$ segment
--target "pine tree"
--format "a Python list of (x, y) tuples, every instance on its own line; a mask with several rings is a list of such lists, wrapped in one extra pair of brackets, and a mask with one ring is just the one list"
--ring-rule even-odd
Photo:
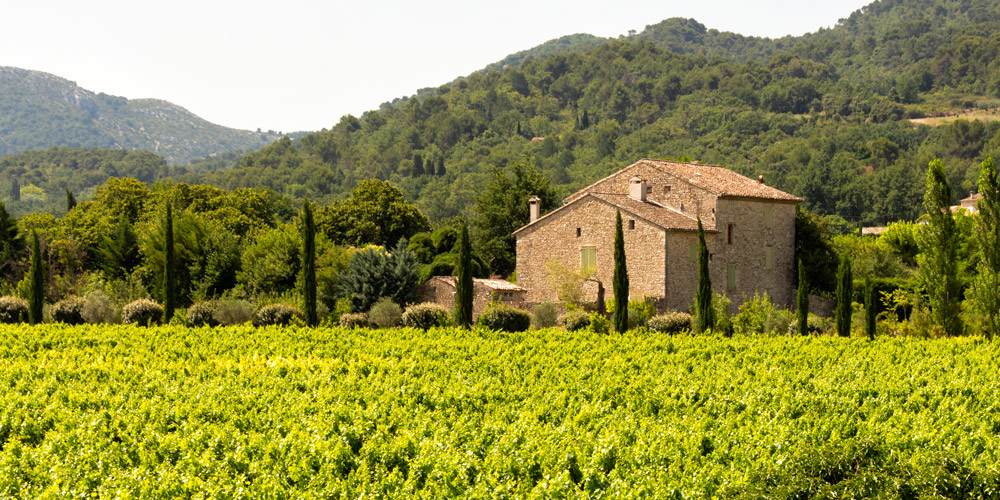
[(314, 326), (318, 325), (317, 308), (316, 254), (315, 235), (315, 225), (311, 207), (308, 201), (304, 203), (302, 214), (303, 224), (302, 270), (303, 276), (303, 292), (305, 319), (308, 326)]
[(806, 280), (806, 274), (801, 258), (798, 261), (798, 280), (797, 303), (797, 321), (799, 333), (805, 336), (808, 332), (808, 313), (809, 307), (808, 284)]
[(443, 156), (439, 156), (438, 159), (436, 176), (440, 177), (444, 176), (446, 173), (445, 165)]
[(876, 317), (875, 290), (870, 278), (868, 275), (865, 280), (864, 300), (865, 312), (865, 322), (866, 332), (870, 340), (874, 340), (876, 331)]
[(702, 333), (715, 327), (714, 309), (712, 305), (712, 288), (709, 270), (709, 254), (705, 239), (703, 226), (699, 216), (698, 221), (698, 233), (699, 245), (698, 258), (699, 262), (698, 275), (698, 286), (695, 298), (695, 329), (696, 333)]
[(10, 197), (12, 201), (19, 201), (21, 197), (20, 194), (20, 186), (19, 182), (16, 178), (12, 180), (10, 190)]
[(521, 136), (522, 136), (522, 133), (520, 121), (518, 119), (516, 126), (516, 135)]
[(952, 336), (961, 334), (963, 330), (962, 321), (959, 314), (962, 296), (959, 275), (959, 261), (957, 256), (958, 232), (950, 210), (951, 190), (944, 172), (944, 168), (940, 160), (934, 160), (929, 165), (926, 182), (926, 190), (923, 203), (928, 215), (928, 223), (920, 227), (915, 236), (921, 253), (917, 256), (918, 273), (921, 283), (926, 291), (933, 321), (942, 328), (946, 334)]
[(456, 278), (455, 282), (456, 292), (456, 299), (455, 322), (458, 327), (469, 328), (472, 323), (473, 291), (472, 262), (471, 255), (472, 251), (467, 222), (463, 221), (457, 243), (459, 255), (458, 264), (456, 268)]
[(853, 277), (850, 258), (846, 254), (842, 257), (838, 267), (837, 278), (836, 297), (835, 320), (837, 331), (840, 336), (849, 336), (851, 327), (852, 304), (853, 288)]
[(983, 161), (978, 184), (979, 192), (982, 197), (977, 203), (978, 214), (975, 220), (974, 238), (978, 248), (978, 269), (969, 291), (974, 310), (978, 312), (981, 318), (981, 327), (986, 337), (990, 339), (1000, 334), (1000, 178), (991, 156)]
[(37, 324), (42, 322), (43, 307), (44, 299), (44, 288), (45, 280), (39, 240), (36, 230), (32, 230), (32, 249), (31, 266), (29, 272), (29, 281), (30, 285), (29, 294), (29, 319), (31, 324)]
[(112, 235), (102, 237), (102, 245), (100, 251), (102, 258), (104, 271), (111, 277), (122, 279), (129, 275), (143, 261), (140, 252), (138, 238), (127, 216), (121, 215)]
[(586, 129), (590, 126), (590, 122), (589, 117), (587, 110), (584, 110), (583, 115), (581, 119), (581, 127), (582, 129)]
[(412, 176), (416, 177), (424, 175), (424, 164), (422, 156), (419, 154), (413, 154), (413, 169)]
[(164, 284), (163, 322), (168, 323), (173, 316), (176, 306), (176, 262), (172, 208), (171, 204), (168, 202), (166, 206), (166, 212), (164, 221), (165, 249)]
[(77, 204), (76, 200), (71, 190), (67, 188), (66, 190), (66, 209), (67, 213), (71, 211)]
[(616, 230), (614, 244), (614, 256), (613, 289), (615, 309), (613, 321), (616, 332), (623, 333), (628, 330), (629, 279), (627, 270), (621, 212), (616, 210)]
[(11, 217), (7, 211), (4, 204), (0, 201), (0, 272), (6, 271), (9, 265), (15, 261), (18, 254), (23, 248), (23, 242), (19, 235), (18, 231), (17, 220)]

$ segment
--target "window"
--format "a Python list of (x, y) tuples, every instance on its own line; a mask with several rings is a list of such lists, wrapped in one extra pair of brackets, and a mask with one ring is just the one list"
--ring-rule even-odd
[(596, 246), (585, 246), (581, 248), (581, 270), (584, 272), (591, 272), (596, 271)]
[(774, 206), (770, 204), (765, 206), (764, 217), (764, 225), (768, 228), (772, 228), (774, 224), (773, 216), (774, 214)]
[(653, 188), (651, 185), (646, 187), (646, 193), (647, 195), (652, 194), (653, 190)]
[(576, 237), (581, 237), (582, 232), (580, 227), (577, 227), (576, 230)]
[(736, 287), (736, 264), (729, 264), (727, 267), (727, 291), (735, 291)]
[(728, 223), (727, 226), (727, 243), (731, 245), (732, 243), (733, 245), (734, 233), (734, 224), (732, 223)]
[(765, 269), (770, 270), (774, 268), (774, 256), (773, 247), (767, 246), (765, 249)]
[(631, 218), (628, 222), (628, 229), (630, 230), (634, 230), (635, 228), (635, 220), (631, 220)]
[(690, 243), (689, 256), (690, 261), (693, 262), (697, 261), (699, 248), (699, 241), (694, 241)]
[(671, 186), (668, 185), (663, 187), (663, 194), (668, 194), (671, 190)]

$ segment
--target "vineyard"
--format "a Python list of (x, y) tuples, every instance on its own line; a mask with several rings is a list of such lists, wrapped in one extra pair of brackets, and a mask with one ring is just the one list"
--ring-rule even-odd
[(0, 497), (267, 498), (453, 497), (498, 498), (861, 498), (995, 498), (1000, 495), (1000, 382), (997, 344), (974, 338), (942, 340), (882, 339), (875, 341), (822, 337), (747, 337), (731, 339), (650, 334), (600, 335), (554, 329), (515, 334), (449, 329), (368, 330), (240, 327), (208, 329), (44, 325), (0, 328)]

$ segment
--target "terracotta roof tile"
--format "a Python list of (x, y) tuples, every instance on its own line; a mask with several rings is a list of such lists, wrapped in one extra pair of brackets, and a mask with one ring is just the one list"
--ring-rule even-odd
[[(499, 279), (485, 279), (473, 278), (474, 285), (482, 285), (492, 290), (505, 291), (524, 291), (525, 289), (513, 283)], [(438, 279), (453, 287), (455, 286), (455, 276), (436, 276), (431, 279)]]

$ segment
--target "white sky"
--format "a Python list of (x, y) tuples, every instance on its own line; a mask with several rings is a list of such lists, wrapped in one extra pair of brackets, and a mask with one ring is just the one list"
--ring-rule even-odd
[(238, 128), (289, 131), (329, 129), (346, 113), (358, 115), (395, 98), (414, 94), (418, 88), (434, 87), (473, 72), (505, 56), (567, 34), (586, 33), (610, 38), (674, 16), (693, 18), (710, 28), (757, 36), (798, 35), (832, 25), (872, 0), (837, 0), (822, 2), (779, 0), (720, 0), (602, 1), (586, 0), (479, 2), (452, 0), (415, 1), (311, 0), (261, 1), (172, 0), (167, 2), (136, 0), (0, 0), (0, 65), (48, 72), (72, 80), (87, 90), (132, 98), (158, 98), (173, 102), (214, 123)]

